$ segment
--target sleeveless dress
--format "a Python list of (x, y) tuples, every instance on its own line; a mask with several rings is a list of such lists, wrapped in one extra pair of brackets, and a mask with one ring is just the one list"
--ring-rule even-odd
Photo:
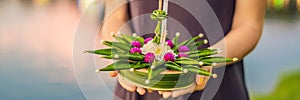
[[(213, 100), (248, 100), (249, 98), (246, 87), (244, 77), (243, 61), (241, 60), (240, 62), (230, 65), (226, 66), (224, 75), (220, 86), (216, 94), (213, 98)], [(153, 33), (156, 23), (150, 19), (150, 15), (155, 8), (157, 10), (158, 0), (130, 0), (128, 8), (129, 10), (128, 12), (132, 21), (132, 25), (134, 32), (139, 33)], [(182, 33), (182, 32), (182, 28), (178, 29), (177, 27), (181, 27), (182, 26), (186, 29), (183, 33), (188, 32), (193, 36), (197, 36), (200, 33), (205, 33), (201, 25), (197, 21), (190, 13), (183, 8), (175, 4), (170, 2), (169, 5), (168, 31), (169, 35), (171, 35), (178, 31)], [(224, 37), (230, 31), (232, 23), (234, 13), (235, 5), (236, 0), (206, 0), (216, 15), (221, 25), (224, 32), (218, 34), (224, 34)], [(156, 92), (150, 93), (146, 93), (144, 96), (140, 95), (136, 92), (132, 93), (127, 91), (123, 88), (117, 82), (114, 94), (120, 99), (125, 100), (158, 100), (163, 98)], [(203, 91), (199, 91), (192, 93), (185, 99), (184, 96), (175, 98), (168, 98), (171, 99), (177, 99), (200, 100)], [(153, 34), (147, 34), (142, 37), (148, 37), (153, 36)], [(190, 38), (183, 35), (183, 39)], [(200, 48), (208, 47), (210, 45), (206, 45)], [(118, 99), (115, 96), (114, 99)], [(218, 36), (214, 38), (219, 38)]]

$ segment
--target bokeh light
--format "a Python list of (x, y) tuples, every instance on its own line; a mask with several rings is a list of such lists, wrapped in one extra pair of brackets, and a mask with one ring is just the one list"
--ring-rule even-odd
[(273, 5), (276, 10), (281, 10), (283, 7), (284, 0), (273, 0)]
[[(103, 0), (0, 0), (0, 67), (0, 100), (14, 100), (18, 99), (27, 100), (37, 99), (48, 100), (77, 100), (86, 99), (77, 84), (74, 73), (72, 58), (72, 51), (74, 32), (80, 20), (81, 14), (85, 11), (86, 17), (91, 20), (84, 22), (85, 29), (81, 31), (87, 34), (84, 36), (91, 36), (94, 30), (98, 30), (100, 17), (104, 14)], [(262, 37), (256, 49), (249, 54), (245, 59), (245, 78), (251, 99), (256, 100), (272, 100), (271, 98), (279, 100), (300, 100), (299, 95), (300, 91), (299, 87), (300, 59), (299, 45), (300, 41), (300, 17), (300, 0), (268, 0), (268, 7)], [(113, 95), (105, 95), (107, 92), (105, 86), (94, 86), (87, 84), (94, 89), (100, 88), (101, 93), (94, 92), (95, 95), (103, 97), (98, 99), (110, 100)], [(107, 76), (106, 82), (111, 83), (109, 88), (114, 88), (115, 81)], [(79, 69), (83, 72), (87, 70), (88, 65)], [(100, 82), (97, 80), (93, 80), (93, 82)], [(110, 0), (114, 2), (119, 0)], [(91, 73), (94, 74), (92, 69)]]
[(300, 13), (300, 0), (297, 0), (297, 8)]
[(42, 6), (46, 5), (50, 3), (50, 0), (33, 0), (34, 4), (39, 5), (37, 6)]

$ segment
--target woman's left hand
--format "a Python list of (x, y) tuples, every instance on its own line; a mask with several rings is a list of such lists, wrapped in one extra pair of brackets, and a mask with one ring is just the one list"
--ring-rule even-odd
[[(185, 95), (183, 94), (191, 93), (195, 91), (200, 91), (204, 89), (206, 85), (206, 84), (210, 78), (210, 76), (196, 75), (195, 80), (195, 85), (194, 83), (191, 87), (184, 89), (172, 91), (159, 91), (157, 92), (163, 96), (163, 98), (174, 97), (174, 98), (180, 96)], [(122, 81), (119, 77), (118, 80), (121, 86), (127, 90), (132, 92), (136, 91), (137, 92), (141, 95), (144, 95), (146, 91), (146, 89), (139, 87), (137, 87), (124, 81)], [(212, 66), (205, 66), (201, 67), (201, 68), (210, 72), (210, 74), (212, 70)], [(117, 76), (117, 72), (115, 71), (113, 71), (109, 74), (113, 77), (115, 77)]]
[[(195, 84), (192, 86), (186, 89), (171, 91), (159, 91), (159, 95), (160, 93), (163, 97), (164, 98), (173, 97), (173, 98), (184, 95), (185, 94), (189, 93), (193, 93), (195, 91), (200, 91), (204, 89), (206, 85), (206, 84), (210, 78), (210, 76), (196, 75)], [(212, 71), (212, 66), (204, 66), (200, 68), (204, 68), (202, 69), (206, 70), (210, 72)]]

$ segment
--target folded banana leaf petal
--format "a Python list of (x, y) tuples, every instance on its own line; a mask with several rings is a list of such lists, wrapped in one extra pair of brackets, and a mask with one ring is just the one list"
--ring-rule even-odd
[(218, 54), (218, 51), (213, 51), (209, 52), (204, 52), (192, 54), (188, 55), (189, 58), (197, 58), (209, 56), (213, 55)]
[(217, 52), (219, 50), (217, 49), (202, 49), (200, 50), (196, 50), (188, 52), (185, 54), (191, 55), (192, 54), (196, 54), (206, 52)]
[(102, 58), (110, 59), (121, 60), (125, 60), (140, 61), (144, 61), (144, 55), (138, 54), (113, 54), (115, 55), (102, 56)]
[(150, 64), (148, 63), (140, 63), (140, 64), (133, 67), (135, 69), (139, 69), (146, 68), (150, 67)]
[(128, 52), (130, 49), (130, 44), (127, 44), (119, 42), (112, 42), (112, 47), (118, 48), (119, 49), (125, 52)]
[(164, 62), (162, 61), (155, 61), (152, 63), (152, 67), (150, 68), (148, 68), (148, 80), (150, 80), (162, 72), (166, 69), (164, 66), (160, 66), (164, 64)]
[(189, 58), (182, 57), (182, 58), (175, 59), (177, 60), (175, 61), (177, 64), (186, 65), (186, 64), (189, 65), (198, 65), (199, 63), (199, 61)]
[(122, 37), (126, 40), (131, 43), (132, 41), (136, 40), (140, 42), (145, 42), (143, 41), (144, 39), (142, 37), (138, 36), (132, 36), (125, 34), (121, 34)]
[(150, 66), (149, 63), (130, 63), (127, 61), (118, 61), (114, 63), (109, 65), (104, 68), (99, 69), (99, 71), (110, 71), (121, 70), (133, 68), (137, 69), (148, 68)]
[(199, 61), (208, 62), (213, 62), (217, 63), (228, 62), (233, 61), (232, 58), (218, 57), (209, 57), (202, 59)]
[(151, 64), (154, 65), (156, 67), (163, 65), (165, 62), (163, 61), (155, 61)]
[(194, 37), (188, 40), (184, 45), (188, 46), (189, 45), (193, 43), (195, 43), (195, 41), (201, 37), (197, 36), (195, 37)]
[(206, 43), (204, 42), (208, 40), (200, 40), (202, 41), (195, 42), (188, 45), (188, 46), (190, 49), (191, 50), (196, 50), (196, 49)]
[(152, 69), (153, 68), (148, 68), (148, 80), (151, 80), (152, 79), (162, 72), (167, 68), (164, 67), (159, 67)]
[(124, 34), (121, 34), (121, 35), (124, 39), (130, 43), (135, 40), (134, 37)]
[(128, 70), (120, 70), (120, 78), (124, 79), (126, 81), (130, 82), (135, 85), (149, 89), (156, 90), (173, 90), (184, 89), (191, 86), (194, 83), (195, 75), (194, 73), (178, 74), (159, 74), (155, 77), (150, 80), (149, 84), (146, 84), (145, 81), (148, 80), (148, 72), (142, 72), (136, 71), (132, 72)]
[(130, 69), (131, 67), (130, 63), (127, 61), (118, 61), (114, 63), (109, 65), (104, 68), (99, 69), (99, 71), (112, 71), (117, 70)]
[(104, 41), (103, 44), (107, 46), (112, 47), (112, 42), (108, 41)]
[(121, 36), (117, 36), (115, 37), (114, 37), (117, 41), (122, 43), (129, 44), (130, 42), (126, 40), (126, 39)]
[(176, 46), (178, 43), (178, 39), (180, 35), (180, 33), (175, 33), (177, 34), (179, 34), (175, 36), (172, 40), (173, 44)]
[(134, 38), (137, 42), (138, 40), (143, 46), (144, 44), (144, 38), (143, 38), (139, 36), (135, 36)]
[(186, 46), (194, 42), (201, 37), (197, 36), (195, 37), (194, 37), (183, 42), (178, 45), (176, 45), (173, 49), (176, 53), (177, 51), (177, 49), (181, 46), (187, 45)]
[(87, 51), (85, 52), (95, 54), (102, 55), (110, 55), (118, 53), (122, 53), (120, 52), (116, 49), (112, 48), (108, 48), (106, 49), (102, 49), (91, 51)]
[(186, 69), (190, 72), (195, 73), (201, 75), (210, 76), (214, 75), (212, 74), (211, 73), (200, 68), (194, 67), (185, 67), (185, 69)]
[(168, 69), (178, 71), (183, 71), (183, 68), (179, 65), (173, 62), (168, 61), (165, 65), (167, 68)]

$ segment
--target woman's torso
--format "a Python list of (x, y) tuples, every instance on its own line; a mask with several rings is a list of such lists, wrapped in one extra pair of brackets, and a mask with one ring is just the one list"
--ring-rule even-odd
[[(203, 28), (200, 24), (207, 24), (205, 23), (199, 23), (193, 15), (183, 7), (171, 2), (177, 0), (170, 0), (169, 7), (169, 12), (168, 25), (167, 29), (168, 31), (168, 35), (171, 39), (175, 34), (176, 31), (181, 33), (182, 40), (198, 35), (199, 33), (203, 33), (207, 35)], [(223, 79), (218, 91), (214, 97), (215, 100), (243, 100), (248, 99), (248, 96), (244, 81), (244, 74), (243, 65), (242, 61), (232, 65), (226, 66), (226, 67)], [(150, 19), (150, 15), (154, 9), (158, 9), (158, 0), (131, 0), (129, 3), (129, 13), (132, 20), (132, 24), (134, 32), (141, 34), (145, 36), (152, 36), (147, 33), (153, 33), (156, 23)], [(217, 40), (224, 38), (219, 36), (224, 36), (230, 31), (232, 23), (234, 13), (235, 5), (235, 0), (206, 0), (211, 7), (215, 14), (222, 28), (223, 33), (217, 33), (222, 35), (211, 37)], [(117, 83), (115, 94), (119, 97), (128, 100), (136, 99), (141, 100), (139, 99), (148, 100), (154, 100), (162, 97), (156, 92), (152, 93), (147, 93), (143, 96), (141, 96), (136, 93), (132, 93), (128, 92), (122, 88)], [(187, 99), (201, 99), (202, 90), (191, 94)], [(189, 3), (188, 1), (194, 1), (192, 0), (185, 0)], [(210, 45), (206, 45), (202, 47), (207, 47)], [(211, 45), (217, 41), (210, 43)]]

